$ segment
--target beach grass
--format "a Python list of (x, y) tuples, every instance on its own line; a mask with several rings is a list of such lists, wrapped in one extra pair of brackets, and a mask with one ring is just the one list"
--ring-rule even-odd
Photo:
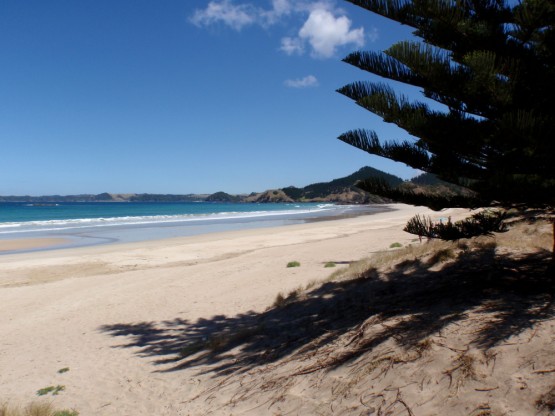
[(34, 402), (24, 407), (7, 405), (7, 403), (0, 405), (0, 416), (77, 416), (80, 414), (75, 410), (70, 410), (66, 409), (62, 410), (57, 410), (53, 408), (52, 404), (41, 402), (42, 403)]

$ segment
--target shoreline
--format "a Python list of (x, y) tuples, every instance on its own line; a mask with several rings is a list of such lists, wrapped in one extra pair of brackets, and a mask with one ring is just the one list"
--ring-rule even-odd
[(104, 245), (122, 244), (134, 242), (142, 242), (209, 234), (216, 234), (222, 232), (269, 228), (349, 218), (355, 218), (359, 216), (372, 215), (393, 210), (390, 205), (352, 205), (340, 210), (327, 212), (311, 212), (300, 214), (283, 214), (270, 212), (266, 215), (242, 218), (224, 218), (220, 219), (202, 218), (185, 222), (167, 222), (140, 224), (72, 228), (56, 230), (30, 231), (0, 234), (0, 257), (12, 254), (18, 254)]

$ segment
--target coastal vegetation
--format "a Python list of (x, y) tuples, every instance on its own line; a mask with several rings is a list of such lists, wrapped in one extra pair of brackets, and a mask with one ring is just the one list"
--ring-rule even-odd
[[(359, 186), (371, 193), (403, 202), (427, 206), (435, 210), (447, 207), (464, 207), (543, 208), (545, 214), (552, 214), (555, 201), (555, 123), (553, 100), (555, 93), (555, 7), (553, 2), (542, 0), (524, 0), (520, 2), (491, 1), (407, 1), (347, 0), (356, 5), (414, 29), (413, 33), (419, 41), (401, 41), (383, 52), (354, 52), (343, 60), (356, 67), (389, 80), (420, 88), (427, 101), (413, 100), (383, 82), (356, 82), (340, 88), (338, 92), (354, 100), (358, 105), (407, 131), (415, 140), (382, 141), (373, 130), (357, 129), (344, 133), (339, 139), (366, 152), (399, 162), (435, 176), (445, 182), (468, 189), (468, 194), (435, 194), (427, 198), (411, 189), (396, 187), (374, 178), (360, 182)], [(491, 222), (472, 226), (474, 236), (500, 230), (499, 223)], [(408, 232), (421, 235), (425, 225), (419, 217), (405, 227)], [(432, 238), (443, 238), (442, 233), (434, 232), (426, 236)], [(450, 229), (449, 238), (454, 238), (456, 229)], [(461, 232), (459, 238), (469, 236)]]
[(65, 390), (65, 386), (61, 385), (56, 385), (58, 386), (49, 386), (38, 390), (37, 393), (38, 396), (42, 396), (46, 395), (50, 393), (53, 395), (58, 395), (60, 392)]
[(77, 416), (80, 414), (75, 410), (58, 410), (54, 409), (52, 405), (49, 403), (40, 402), (42, 403), (32, 403), (23, 408), (16, 406), (12, 406), (5, 404), (0, 405), (0, 416)]

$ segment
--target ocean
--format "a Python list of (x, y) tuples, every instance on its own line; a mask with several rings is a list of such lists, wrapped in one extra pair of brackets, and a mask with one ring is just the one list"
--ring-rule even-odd
[(52, 204), (12, 203), (0, 203), (0, 239), (32, 238), (43, 237), (62, 237), (68, 239), (68, 246), (78, 246), (117, 242), (129, 242), (185, 236), (238, 229), (267, 227), (301, 223), (309, 221), (347, 215), (357, 215), (382, 211), (385, 207), (375, 206), (343, 205), (312, 203), (222, 203), (200, 202), (165, 203), (109, 202), (96, 202), (92, 203), (58, 203)]

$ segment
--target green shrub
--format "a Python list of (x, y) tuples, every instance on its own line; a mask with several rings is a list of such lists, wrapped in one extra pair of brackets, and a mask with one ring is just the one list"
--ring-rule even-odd
[(297, 261), (292, 261), (288, 263), (287, 264), (287, 268), (296, 267), (300, 267), (301, 264)]
[(398, 248), (402, 247), (402, 244), (397, 242), (393, 243), (390, 246), (390, 248)]
[(78, 416), (79, 414), (77, 411), (73, 410), (60, 410), (62, 411), (58, 411), (54, 412), (53, 416)]
[(56, 385), (58, 386), (49, 386), (38, 390), (37, 393), (38, 396), (42, 396), (48, 394), (48, 393), (52, 393), (52, 395), (56, 395), (60, 392), (65, 390), (65, 386), (61, 385)]
[(325, 268), (336, 267), (336, 263), (334, 262), (326, 262), (324, 266)]

